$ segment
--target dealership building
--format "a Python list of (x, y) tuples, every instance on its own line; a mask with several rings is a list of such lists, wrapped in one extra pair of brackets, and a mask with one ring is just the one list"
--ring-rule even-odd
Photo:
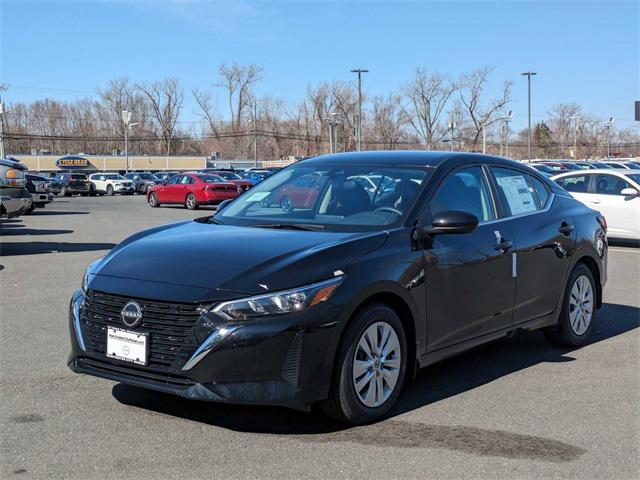
[(105, 171), (114, 172), (135, 171), (178, 171), (195, 170), (205, 168), (233, 168), (240, 169), (258, 167), (283, 167), (294, 162), (299, 159), (295, 157), (289, 157), (285, 159), (272, 161), (236, 160), (221, 160), (215, 157), (197, 156), (129, 156), (127, 165), (127, 157), (122, 155), (104, 156), (78, 154), (61, 156), (51, 155), (16, 155), (12, 157), (27, 165), (30, 171), (53, 173), (69, 170), (91, 173)]

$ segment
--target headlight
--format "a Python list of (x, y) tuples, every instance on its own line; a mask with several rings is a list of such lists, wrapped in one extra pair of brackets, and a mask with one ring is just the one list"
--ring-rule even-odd
[(327, 301), (343, 280), (342, 276), (333, 279), (294, 289), (241, 299), (222, 303), (213, 308), (212, 312), (227, 321), (244, 320), (267, 315), (275, 315), (302, 311), (320, 303)]
[(84, 274), (82, 279), (81, 286), (83, 292), (85, 292), (87, 291), (88, 279), (88, 274), (89, 276), (88, 269), (87, 269)]
[(83, 276), (81, 283), (81, 287), (83, 292), (86, 292), (88, 288), (89, 278), (90, 280), (90, 275), (94, 273), (93, 272), (94, 267), (105, 257), (102, 257), (89, 264)]

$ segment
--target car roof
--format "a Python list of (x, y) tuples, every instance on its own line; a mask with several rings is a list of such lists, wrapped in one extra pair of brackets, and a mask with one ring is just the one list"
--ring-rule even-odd
[(582, 170), (577, 170), (567, 171), (560, 173), (550, 178), (554, 179), (560, 177), (586, 174), (584, 175), (605, 174), (623, 176), (633, 174), (636, 172), (640, 173), (640, 171), (637, 171), (625, 169), (584, 169)]
[(522, 165), (522, 162), (517, 162), (507, 159), (483, 154), (460, 152), (426, 151), (416, 151), (405, 150), (401, 151), (374, 151), (341, 153), (322, 155), (302, 160), (295, 164), (393, 164), (407, 166), (421, 166), (436, 167), (446, 160), (455, 159), (477, 162), (481, 162), (502, 163), (506, 165)]

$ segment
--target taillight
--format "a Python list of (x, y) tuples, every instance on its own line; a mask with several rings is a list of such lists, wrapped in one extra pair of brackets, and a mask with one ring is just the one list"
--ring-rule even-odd
[(7, 185), (17, 187), (24, 187), (25, 183), (24, 174), (21, 170), (13, 169), (9, 169), (6, 173), (6, 179)]
[(605, 217), (601, 215), (600, 215), (596, 217), (599, 224), (601, 225), (605, 232), (606, 232), (608, 227), (607, 222)]

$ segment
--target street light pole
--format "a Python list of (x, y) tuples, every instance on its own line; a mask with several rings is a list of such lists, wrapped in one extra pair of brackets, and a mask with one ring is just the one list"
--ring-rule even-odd
[(574, 120), (574, 130), (573, 161), (577, 160), (577, 140), (578, 120), (582, 117), (578, 116), (571, 116), (570, 119)]
[(258, 161), (257, 138), (257, 106), (255, 101), (254, 99), (253, 106), (253, 128), (254, 146), (254, 167), (258, 168)]
[(528, 161), (531, 162), (531, 140), (532, 136), (531, 127), (531, 77), (538, 74), (535, 72), (528, 71), (520, 74), (528, 77)]
[(604, 122), (606, 123), (604, 125), (607, 130), (607, 159), (611, 158), (610, 157), (610, 130), (612, 126), (614, 121), (614, 116), (610, 117), (608, 122)]
[(126, 109), (122, 111), (122, 119), (124, 127), (124, 137), (125, 157), (126, 163), (125, 168), (125, 172), (128, 173), (129, 169), (128, 143), (128, 131), (132, 113)]
[(356, 143), (357, 151), (361, 151), (362, 145), (362, 79), (361, 77), (362, 73), (368, 73), (370, 70), (359, 68), (357, 69), (352, 69), (350, 73), (357, 73), (358, 77), (358, 115), (357, 132), (357, 136)]

